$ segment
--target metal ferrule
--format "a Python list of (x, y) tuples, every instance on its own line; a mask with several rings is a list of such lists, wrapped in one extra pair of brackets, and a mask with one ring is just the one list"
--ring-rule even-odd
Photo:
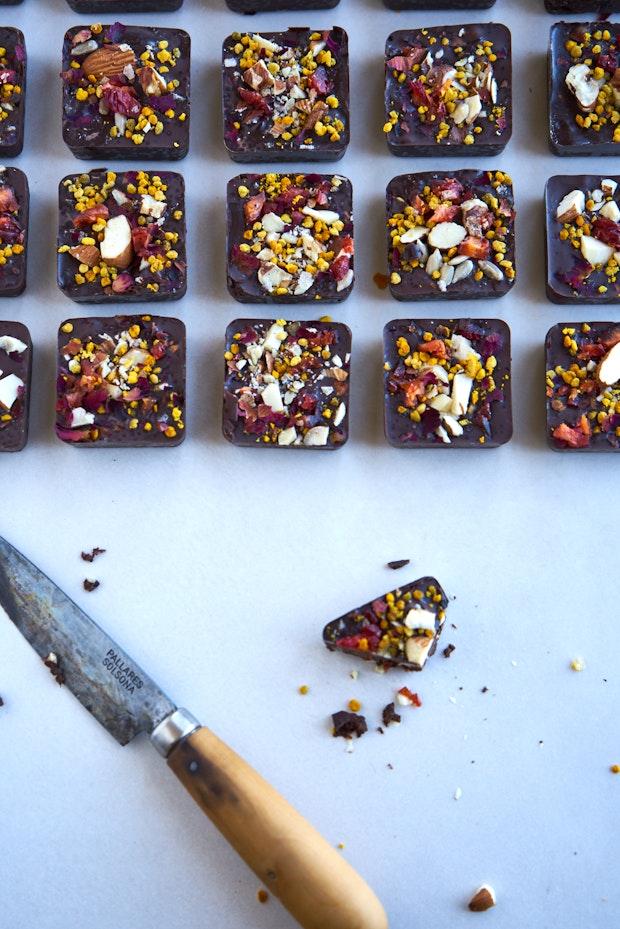
[(176, 745), (183, 739), (200, 727), (200, 723), (193, 715), (183, 708), (178, 708), (156, 726), (151, 735), (151, 740), (156, 749), (163, 757), (167, 757)]

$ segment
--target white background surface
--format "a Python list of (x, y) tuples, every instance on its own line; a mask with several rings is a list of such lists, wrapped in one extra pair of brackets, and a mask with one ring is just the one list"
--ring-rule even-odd
[[(616, 929), (620, 922), (619, 782), (608, 766), (619, 761), (618, 457), (555, 455), (544, 447), (542, 357), (543, 334), (557, 320), (617, 318), (617, 312), (553, 307), (544, 297), (542, 189), (547, 175), (594, 169), (587, 159), (559, 160), (547, 152), (545, 116), (545, 50), (552, 17), (542, 12), (542, 0), (499, 1), (494, 9), (466, 16), (506, 21), (514, 33), (515, 134), (504, 155), (495, 160), (443, 161), (444, 167), (497, 167), (513, 174), (517, 197), (519, 278), (512, 293), (497, 303), (412, 305), (410, 316), (501, 315), (513, 330), (515, 437), (500, 451), (399, 452), (386, 446), (381, 430), (380, 343), (383, 323), (410, 310), (373, 286), (372, 273), (384, 270), (383, 190), (391, 175), (435, 165), (390, 157), (382, 136), (382, 48), (391, 29), (463, 21), (459, 13), (390, 14), (377, 0), (344, 0), (334, 11), (241, 18), (222, 4), (187, 0), (181, 12), (150, 19), (190, 30), (194, 44), (191, 157), (179, 164), (189, 188), (190, 288), (184, 301), (160, 309), (184, 317), (189, 333), (189, 411), (186, 443), (168, 451), (83, 451), (57, 443), (52, 435), (55, 333), (59, 322), (77, 310), (55, 287), (56, 186), (60, 176), (81, 168), (62, 144), (60, 129), (60, 48), (64, 30), (79, 21), (62, 0), (26, 0), (21, 7), (3, 8), (1, 19), (25, 29), (29, 58), (26, 149), (15, 163), (29, 172), (32, 196), (29, 286), (23, 298), (3, 301), (0, 314), (29, 324), (36, 347), (30, 446), (22, 453), (0, 459), (1, 531), (85, 606), (174, 697), (215, 729), (292, 799), (370, 881), (385, 903), (393, 929), (459, 929), (479, 921), (496, 929)], [(351, 32), (353, 144), (338, 168), (354, 181), (358, 282), (353, 297), (332, 313), (354, 329), (351, 440), (334, 455), (233, 449), (220, 436), (221, 351), (225, 325), (244, 310), (226, 295), (224, 271), (224, 188), (236, 171), (220, 144), (218, 51), (223, 37), (235, 28), (268, 29), (304, 23), (321, 28), (336, 23)], [(0, 928), (5, 929), (289, 929), (294, 923), (275, 901), (256, 903), (257, 882), (183, 792), (145, 740), (121, 749), (49, 675), (9, 622), (0, 622), (0, 830)], [(347, 675), (356, 661), (327, 653), (320, 644), (323, 623), (389, 588), (433, 572), (452, 597), (444, 641), (458, 647), (448, 662), (438, 653), (421, 675), (376, 675), (365, 663), (356, 682)], [(404, 683), (420, 691), (424, 708), (403, 710), (404, 725), (381, 736), (372, 730), (349, 753), (329, 733), (328, 716), (356, 695), (373, 730), (383, 706)], [(484, 917), (466, 912), (468, 896), (484, 880), (496, 887), (499, 905)], [(80, 562), (79, 551), (97, 544), (109, 551), (92, 566)], [(413, 564), (396, 575), (384, 568), (386, 560), (405, 557)], [(101, 588), (89, 596), (80, 587), (84, 576), (100, 578)], [(574, 656), (584, 655), (588, 668), (578, 675), (567, 667)], [(600, 169), (612, 174), (617, 161), (606, 159)], [(312, 688), (307, 698), (296, 694), (301, 682)]]

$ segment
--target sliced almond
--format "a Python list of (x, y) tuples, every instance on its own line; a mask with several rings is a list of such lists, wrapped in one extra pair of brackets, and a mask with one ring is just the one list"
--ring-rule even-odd
[(103, 239), (100, 246), (101, 257), (107, 264), (120, 269), (125, 269), (130, 265), (134, 255), (132, 241), (132, 233), (130, 225), (124, 213), (109, 219), (106, 225)]
[(612, 179), (607, 178), (602, 180), (600, 186), (604, 193), (609, 196), (613, 196), (618, 186), (616, 181)]
[(456, 418), (447, 412), (441, 411), (440, 413), (442, 421), (446, 427), (448, 431), (454, 438), (462, 435), (464, 430)]
[(568, 70), (565, 80), (569, 89), (575, 96), (582, 110), (586, 112), (590, 112), (595, 108), (599, 92), (604, 80), (596, 80), (591, 69), (588, 65), (582, 63), (574, 65)]
[(467, 234), (466, 230), (462, 225), (451, 222), (445, 222), (436, 224), (431, 230), (428, 237), (429, 244), (434, 248), (445, 250), (458, 246), (465, 238)]
[(268, 232), (280, 232), (284, 230), (286, 225), (279, 215), (273, 212), (269, 212), (264, 215), (261, 220), (262, 228)]
[(313, 447), (314, 446), (323, 446), (327, 444), (329, 433), (329, 427), (325, 426), (315, 426), (310, 428), (304, 437), (303, 441), (305, 446)]
[(456, 417), (464, 415), (467, 411), (469, 404), (470, 396), (473, 384), (473, 379), (462, 372), (458, 372), (454, 376), (452, 384), (452, 412)]
[(497, 265), (490, 261), (483, 259), (478, 262), (479, 267), (487, 277), (495, 281), (500, 281), (504, 279), (504, 273)]
[(77, 407), (72, 410), (71, 419), (71, 428), (77, 428), (88, 425), (92, 425), (94, 423), (95, 417), (94, 413), (86, 411), (83, 407)]
[(261, 392), (261, 396), (263, 403), (270, 407), (275, 412), (283, 412), (284, 407), (278, 383), (276, 382), (270, 382)]
[(620, 341), (612, 347), (602, 359), (598, 368), (597, 376), (600, 383), (606, 386), (614, 385), (620, 381)]
[(314, 219), (321, 221), (327, 225), (330, 225), (339, 220), (339, 215), (337, 212), (329, 210), (319, 210), (306, 206), (302, 208), (302, 213), (311, 217)]
[(288, 427), (280, 432), (278, 436), (278, 444), (281, 446), (288, 446), (294, 443), (294, 442), (297, 437), (297, 433), (295, 427)]
[(434, 640), (434, 637), (420, 636), (413, 636), (407, 639), (405, 646), (405, 654), (408, 661), (420, 669), (423, 667), (428, 657), (428, 653)]
[(556, 210), (556, 218), (558, 222), (563, 223), (572, 222), (575, 218), (583, 213), (585, 209), (585, 193), (581, 190), (573, 190), (565, 195), (559, 204)]
[(465, 258), (465, 260), (461, 262), (455, 267), (455, 271), (452, 283), (456, 283), (467, 278), (473, 272), (474, 268), (473, 262), (469, 259)]
[(26, 343), (15, 337), (8, 335), (0, 336), (0, 349), (8, 354), (14, 353), (19, 354), (23, 353), (28, 347)]
[(157, 200), (149, 194), (143, 194), (141, 200), (140, 213), (143, 215), (149, 216), (155, 219), (160, 219), (164, 214), (166, 210), (167, 204), (165, 200)]
[(580, 248), (583, 258), (592, 265), (605, 265), (613, 255), (613, 248), (596, 238), (584, 235), (580, 240)]
[(424, 237), (428, 234), (429, 230), (426, 226), (414, 226), (400, 236), (400, 244), (407, 244), (415, 242)]
[(475, 912), (483, 912), (493, 907), (496, 903), (496, 896), (492, 887), (487, 884), (483, 884), (473, 895), (468, 905), (469, 910)]
[(152, 67), (148, 66), (138, 70), (138, 75), (143, 91), (149, 96), (161, 96), (167, 92), (167, 83), (163, 76)]
[(600, 208), (599, 213), (602, 216), (614, 222), (618, 222), (620, 219), (620, 209), (615, 201), (609, 200)]
[(24, 386), (24, 381), (14, 373), (8, 375), (0, 380), (0, 409), (4, 409), (10, 411), (13, 405), (17, 399), (21, 390)]
[(445, 292), (452, 282), (455, 276), (455, 268), (449, 264), (443, 264), (440, 272), (440, 276), (438, 280), (438, 287), (441, 292)]
[(471, 125), (476, 119), (480, 113), (482, 108), (482, 104), (480, 95), (476, 94), (465, 99), (468, 109), (468, 113), (465, 121), (467, 125)]
[(441, 268), (443, 262), (440, 250), (436, 248), (429, 256), (425, 266), (425, 270), (428, 275), (432, 275), (433, 273)]
[(134, 66), (136, 62), (136, 57), (132, 49), (128, 46), (121, 46), (110, 44), (101, 47), (87, 56), (82, 63), (83, 72), (88, 76), (92, 75), (98, 82), (104, 77), (110, 77), (121, 74), (128, 65)]

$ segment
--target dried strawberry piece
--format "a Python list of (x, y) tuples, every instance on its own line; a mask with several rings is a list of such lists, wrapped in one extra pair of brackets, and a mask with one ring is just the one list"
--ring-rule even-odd
[(327, 70), (322, 66), (318, 66), (309, 79), (309, 86), (315, 90), (320, 94), (327, 94), (332, 85), (327, 73)]
[(148, 227), (142, 226), (138, 226), (132, 229), (132, 243), (135, 254), (140, 257), (146, 257), (149, 253), (149, 246), (151, 242), (151, 233)]
[(110, 81), (101, 84), (102, 92), (102, 99), (111, 112), (127, 117), (134, 117), (140, 114), (141, 109), (141, 105), (136, 95), (134, 88), (124, 85), (115, 84)]
[(271, 113), (271, 108), (266, 98), (256, 92), (243, 87), (238, 87), (237, 92), (242, 102), (238, 104), (237, 109), (242, 110), (251, 107), (254, 113), (260, 115)]
[(332, 262), (330, 269), (330, 273), (335, 281), (340, 281), (344, 279), (348, 273), (350, 268), (350, 257), (347, 255), (341, 255)]
[(597, 65), (607, 72), (613, 75), (617, 69), (618, 55), (609, 52), (598, 55), (596, 61)]
[(425, 384), (422, 378), (417, 378), (407, 383), (405, 387), (404, 386), (405, 405), (411, 407), (415, 407), (419, 398), (423, 396), (425, 392)]
[(510, 221), (514, 218), (516, 214), (509, 201), (505, 198), (500, 198), (499, 204), (496, 211), (498, 215), (506, 218)]
[(238, 268), (241, 273), (249, 276), (258, 270), (260, 266), (260, 260), (253, 253), (243, 252), (238, 245), (233, 245), (231, 252), (231, 263)]
[(114, 293), (123, 293), (129, 291), (134, 284), (134, 277), (126, 271), (124, 271), (115, 278), (111, 286)]
[(592, 234), (593, 236), (616, 250), (620, 247), (620, 224), (605, 217), (598, 216), (592, 227)]
[(558, 272), (557, 278), (575, 291), (581, 291), (587, 279), (593, 271), (593, 266), (584, 259), (579, 258), (575, 261), (572, 269), (567, 272)]
[(266, 199), (265, 191), (261, 191), (244, 202), (244, 214), (246, 223), (250, 223), (256, 221), (261, 215)]
[(416, 194), (412, 201), (412, 206), (416, 214), (423, 216), (428, 212), (429, 208), (428, 204), (417, 194)]
[(443, 199), (453, 201), (461, 201), (463, 196), (464, 190), (463, 185), (455, 178), (446, 178), (441, 181), (434, 182), (431, 186), (432, 193)]
[(83, 399), (83, 406), (87, 411), (96, 412), (100, 406), (105, 404), (108, 399), (108, 392), (106, 388), (99, 388), (97, 389), (86, 393)]
[(17, 221), (9, 215), (5, 214), (0, 215), (0, 242), (7, 244), (23, 243), (24, 237), (24, 231)]
[(417, 348), (417, 352), (425, 352), (438, 358), (445, 359), (447, 356), (447, 349), (444, 341), (439, 339), (435, 339), (430, 341), (420, 343)]
[(488, 239), (474, 236), (467, 236), (458, 247), (458, 253), (465, 256), (476, 259), (487, 259), (490, 253), (490, 243)]
[(409, 85), (412, 101), (415, 106), (431, 106), (432, 102), (424, 84), (417, 80), (415, 81), (411, 81)]
[(98, 204), (93, 207), (87, 209), (77, 214), (73, 220), (73, 225), (77, 228), (83, 228), (91, 225), (101, 219), (108, 219), (109, 215), (108, 207), (104, 204)]
[(580, 360), (596, 360), (602, 357), (607, 352), (605, 347), (600, 341), (595, 343), (586, 343), (581, 345), (578, 352), (577, 357)]
[(418, 694), (410, 691), (408, 687), (404, 686), (399, 689), (398, 693), (413, 705), (417, 707), (422, 707), (422, 702)]
[(434, 224), (451, 221), (455, 218), (459, 211), (459, 206), (452, 204), (443, 204), (436, 208), (428, 219), (428, 222)]
[(395, 56), (386, 61), (386, 66), (391, 69), (403, 72), (410, 70), (426, 56), (427, 50), (420, 46), (413, 46), (402, 50), (404, 54)]
[(557, 440), (564, 443), (568, 446), (574, 448), (588, 447), (589, 443), (591, 430), (587, 418), (582, 416), (577, 427), (572, 427), (565, 423), (559, 424), (552, 432), (552, 436)]

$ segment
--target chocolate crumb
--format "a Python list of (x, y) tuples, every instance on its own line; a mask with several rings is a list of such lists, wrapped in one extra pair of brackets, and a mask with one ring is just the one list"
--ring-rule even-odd
[(387, 727), (393, 724), (399, 724), (401, 721), (401, 715), (395, 712), (395, 704), (392, 702), (385, 706), (382, 712), (383, 725)]
[(345, 711), (340, 711), (332, 714), (333, 730), (333, 737), (353, 738), (354, 734), (358, 738), (367, 732), (367, 724), (364, 716)]
[(486, 686), (485, 686), (481, 689), (481, 693), (487, 693), (489, 690), (490, 689)]
[(409, 564), (410, 564), (410, 559), (401, 559), (399, 560), (395, 560), (387, 563), (387, 567), (393, 570), (397, 570)]
[(44, 665), (48, 668), (59, 686), (62, 686), (65, 682), (65, 675), (59, 663), (58, 658), (55, 653), (51, 652), (47, 656), (43, 661)]
[(257, 892), (257, 900), (263, 904), (267, 902), (269, 898), (269, 895), (267, 891), (261, 888)]
[(449, 658), (456, 648), (456, 646), (450, 643), (443, 650), (443, 654), (445, 658)]
[(92, 581), (88, 579), (84, 579), (83, 583), (84, 591), (91, 592), (95, 590), (100, 586), (100, 582), (97, 580)]
[(389, 770), (393, 770), (394, 768), (392, 763), (387, 763), (387, 767)]
[(82, 560), (91, 563), (101, 554), (105, 553), (106, 551), (104, 548), (94, 547), (90, 553), (82, 551), (81, 556)]
[(383, 727), (379, 726), (378, 725), (377, 730), (378, 733), (383, 735), (384, 734), (384, 730)]
[(4, 706), (4, 701), (2, 697), (0, 695), (0, 708)]

